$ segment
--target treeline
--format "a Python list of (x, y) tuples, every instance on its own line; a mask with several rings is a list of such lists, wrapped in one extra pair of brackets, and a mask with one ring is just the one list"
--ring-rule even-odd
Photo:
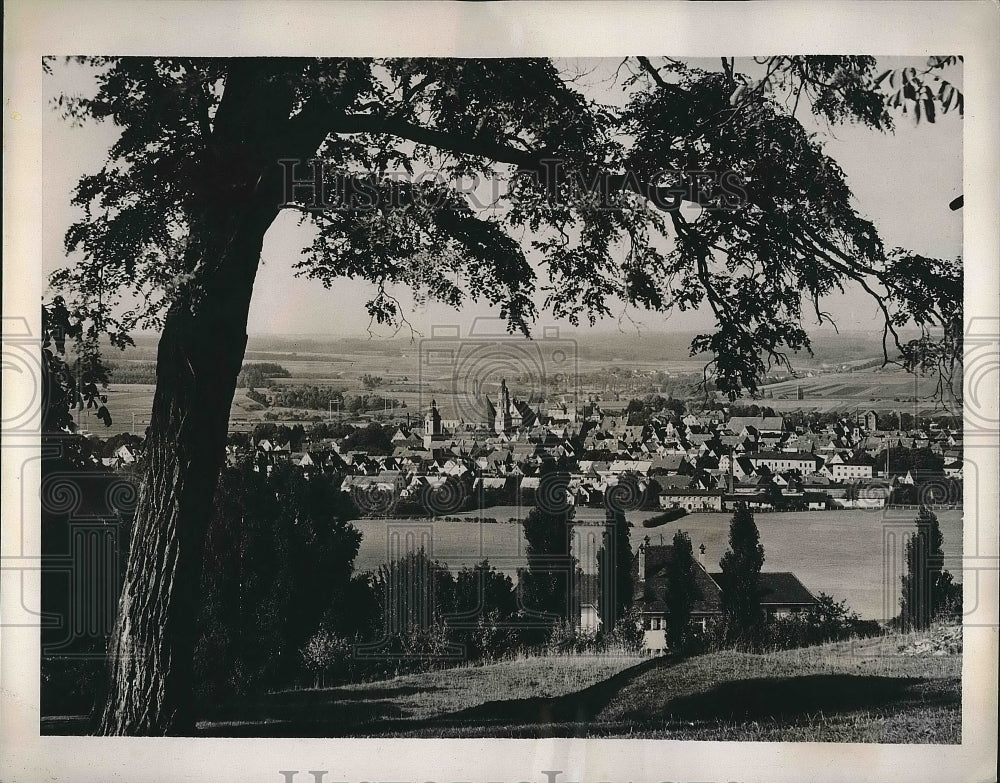
[(277, 466), (268, 475), (244, 466), (224, 469), (215, 498), (215, 511), (208, 530), (194, 674), (204, 710), (225, 709), (232, 700), (275, 689), (372, 678), (501, 657), (549, 643), (554, 627), (572, 617), (566, 599), (575, 562), (569, 552), (566, 511), (530, 513), (524, 525), (528, 544), (528, 570), (521, 574), (522, 590), (516, 592), (513, 579), (485, 561), (454, 572), (421, 550), (407, 552), (369, 573), (353, 573), (362, 534), (350, 523), (357, 513), (337, 478), (318, 474), (310, 478), (287, 466)]
[(604, 393), (627, 394), (669, 394), (690, 395), (702, 379), (700, 374), (685, 373), (673, 374), (660, 370), (651, 372), (628, 367), (613, 366), (588, 372), (580, 373), (577, 380), (578, 385), (582, 387), (600, 388)]
[(272, 407), (328, 411), (332, 408), (339, 412), (358, 413), (391, 409), (407, 408), (404, 401), (378, 394), (346, 394), (341, 390), (325, 387), (304, 385), (306, 386), (290, 386), (272, 387), (267, 396), (267, 403)]
[(913, 484), (900, 484), (893, 487), (887, 500), (889, 505), (910, 505), (927, 506), (960, 504), (963, 499), (963, 482), (961, 478), (947, 477), (944, 472), (945, 459), (928, 448), (912, 449), (903, 447), (884, 450), (874, 457), (877, 470), (884, 470), (887, 464), (892, 474), (910, 474)]
[[(125, 384), (156, 384), (156, 361), (121, 361), (105, 360), (104, 364), (109, 374), (109, 380), (114, 383)], [(237, 378), (237, 387), (254, 389), (271, 386), (274, 378), (289, 378), (292, 374), (281, 365), (273, 362), (256, 362), (244, 364)]]
[[(731, 404), (724, 407), (727, 409), (727, 418), (736, 417), (773, 417), (777, 415), (771, 406), (752, 404)], [(722, 409), (722, 406), (717, 406), (717, 409)]]
[(105, 360), (104, 365), (108, 372), (110, 382), (121, 384), (156, 384), (156, 363), (152, 361), (139, 361), (117, 362)]
[(227, 444), (247, 451), (264, 438), (276, 445), (288, 443), (292, 451), (299, 451), (324, 439), (342, 439), (341, 448), (345, 451), (364, 451), (373, 455), (384, 455), (391, 454), (393, 450), (391, 439), (396, 430), (395, 426), (383, 426), (374, 422), (362, 427), (340, 422), (315, 422), (307, 430), (300, 424), (288, 425), (271, 422), (262, 422), (255, 425), (251, 433), (235, 432), (228, 434)]
[(267, 407), (270, 403), (270, 401), (266, 394), (257, 390), (258, 389), (252, 387), (247, 390), (247, 398), (263, 407)]
[(270, 404), (275, 407), (295, 408), (313, 410), (328, 410), (332, 404), (339, 408), (344, 404), (344, 395), (342, 390), (312, 385), (304, 385), (302, 386), (284, 386), (273, 390), (270, 394)]
[(237, 378), (237, 387), (255, 389), (272, 385), (274, 378), (291, 378), (291, 373), (281, 365), (273, 362), (255, 362), (244, 364)]

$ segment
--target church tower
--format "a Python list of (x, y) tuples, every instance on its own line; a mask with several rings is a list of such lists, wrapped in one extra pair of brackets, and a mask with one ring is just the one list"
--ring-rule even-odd
[(511, 401), (509, 392), (505, 380), (501, 380), (500, 393), (498, 403), (495, 429), (498, 434), (502, 434), (511, 431)]
[(432, 399), (431, 406), (425, 416), (424, 425), (424, 435), (441, 435), (441, 418), (436, 405), (436, 400)]
[(423, 441), (425, 449), (432, 450), (436, 442), (439, 447), (444, 439), (441, 423), (441, 417), (436, 406), (436, 401), (432, 400), (431, 405), (425, 416), (424, 421)]

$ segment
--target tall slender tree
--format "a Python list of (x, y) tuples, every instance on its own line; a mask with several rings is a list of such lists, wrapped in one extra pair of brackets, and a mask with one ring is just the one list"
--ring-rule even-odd
[[(526, 516), (523, 523), (526, 546), (527, 568), (521, 572), (520, 581), (523, 607), (528, 610), (527, 625), (539, 631), (545, 631), (554, 624), (571, 620), (574, 609), (573, 587), (576, 569), (576, 561), (572, 554), (572, 528), (573, 506), (568, 499), (569, 474), (550, 463), (543, 466), (536, 498), (536, 504)], [(534, 635), (527, 631), (528, 638)]]
[(739, 641), (753, 642), (764, 619), (760, 598), (759, 577), (765, 557), (758, 530), (751, 511), (745, 504), (740, 503), (730, 523), (729, 548), (720, 561), (723, 608), (732, 638)]
[(671, 557), (666, 564), (667, 585), (665, 599), (667, 607), (666, 628), (666, 636), (668, 644), (675, 649), (681, 647), (684, 641), (684, 636), (688, 628), (694, 603), (700, 596), (700, 591), (696, 580), (695, 569), (696, 568), (691, 540), (687, 532), (677, 531), (673, 537)]
[[(373, 323), (405, 322), (394, 287), (402, 285), (452, 305), (477, 297), (497, 307), (512, 331), (528, 334), (537, 313), (537, 276), (543, 273), (544, 308), (573, 323), (608, 316), (619, 301), (661, 312), (707, 305), (717, 328), (695, 338), (691, 348), (709, 353), (715, 387), (731, 396), (754, 390), (769, 365), (810, 344), (803, 322), (803, 305), (824, 321), (820, 298), (848, 283), (862, 286), (880, 306), (890, 346), (904, 323), (945, 327), (941, 350), (903, 353), (906, 364), (959, 357), (961, 284), (959, 264), (885, 250), (873, 225), (858, 215), (842, 171), (794, 116), (801, 96), (827, 122), (858, 121), (882, 131), (892, 126), (882, 74), (871, 57), (774, 56), (760, 62), (722, 58), (715, 70), (668, 59), (628, 58), (616, 74), (627, 94), (623, 108), (604, 105), (582, 92), (575, 77), (547, 59), (73, 58), (93, 71), (96, 89), (88, 96), (59, 96), (55, 108), (72, 121), (109, 121), (121, 130), (101, 170), (81, 177), (73, 201), (84, 215), (66, 234), (66, 249), (77, 262), (52, 276), (52, 285), (77, 297), (118, 345), (137, 327), (160, 329), (155, 391), (132, 544), (112, 650), (111, 683), (102, 731), (112, 734), (182, 733), (191, 730), (191, 662), (204, 536), (224, 452), (228, 415), (245, 349), (248, 312), (264, 236), (281, 213), (290, 211), (308, 226), (297, 272), (332, 288), (341, 277), (368, 280), (373, 293), (366, 306)], [(957, 58), (934, 58), (924, 73), (895, 73), (896, 105), (962, 110), (947, 76)], [(502, 181), (502, 210), (481, 210), (471, 179)], [(695, 220), (680, 208), (685, 201), (705, 208)], [(692, 183), (690, 170), (714, 173)]]
[(629, 532), (631, 525), (622, 510), (608, 509), (604, 529), (602, 533), (602, 545), (597, 554), (597, 572), (599, 611), (603, 630), (609, 633), (615, 630), (620, 620), (625, 618), (634, 598), (634, 589), (631, 571), (633, 558)]
[(929, 626), (951, 582), (951, 575), (943, 569), (943, 537), (936, 515), (924, 506), (920, 506), (913, 534), (907, 539), (905, 547), (905, 572), (902, 577), (901, 614), (904, 627), (912, 629), (922, 629)]

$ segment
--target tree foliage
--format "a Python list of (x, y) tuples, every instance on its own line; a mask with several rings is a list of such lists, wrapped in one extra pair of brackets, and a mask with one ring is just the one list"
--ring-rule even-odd
[(279, 364), (271, 362), (255, 362), (253, 363), (245, 363), (237, 379), (237, 387), (242, 388), (258, 388), (270, 386), (273, 378), (286, 378), (290, 377), (289, 371)]
[(392, 428), (387, 428), (374, 422), (365, 427), (356, 429), (345, 438), (341, 444), (342, 451), (363, 451), (369, 454), (376, 455), (392, 454), (393, 448), (391, 438), (393, 433)]
[(536, 623), (541, 625), (561, 621), (572, 620), (572, 589), (576, 562), (571, 553), (573, 508), (567, 497), (569, 475), (550, 464), (543, 467), (534, 506), (524, 518), (523, 526), (526, 543), (527, 568), (520, 574), (520, 587), (523, 606), (530, 611)]
[(516, 647), (520, 640), (518, 633), (518, 602), (512, 579), (492, 566), (486, 559), (469, 568), (464, 568), (456, 575), (453, 612), (447, 621), (453, 639), (464, 646), (464, 655), (467, 660), (492, 660), (502, 657)]
[(215, 499), (215, 512), (208, 529), (202, 583), (203, 603), (199, 615), (199, 636), (195, 657), (196, 680), (202, 697), (210, 703), (294, 683), (300, 662), (300, 651), (321, 628), (348, 638), (357, 630), (352, 609), (352, 569), (362, 536), (349, 522), (354, 507), (345, 504), (336, 482), (320, 474), (309, 479), (290, 466), (277, 466), (268, 476), (245, 465), (224, 470)]
[(455, 598), (455, 580), (446, 565), (434, 560), (421, 548), (380, 566), (370, 580), (378, 610), (374, 640), (360, 653), (361, 657), (394, 659), (400, 669), (438, 664), (450, 658), (457, 659), (461, 652), (450, 643), (444, 617), (453, 609)]
[(942, 547), (943, 537), (936, 515), (922, 505), (915, 523), (915, 530), (905, 543), (905, 573), (901, 576), (902, 594), (900, 599), (902, 623), (905, 628), (919, 629), (926, 628), (942, 607), (950, 592), (949, 588), (952, 582), (952, 575), (943, 569), (944, 556)]
[(677, 531), (673, 537), (672, 548), (672, 556), (666, 565), (667, 585), (665, 599), (667, 605), (666, 628), (666, 638), (669, 645), (676, 649), (682, 645), (687, 631), (694, 602), (701, 596), (695, 577), (695, 564), (692, 545), (689, 535), (683, 531)]
[[(804, 309), (824, 322), (820, 299), (853, 281), (875, 297), (883, 311), (887, 339), (909, 322), (926, 329), (921, 348), (903, 352), (907, 365), (956, 355), (953, 333), (945, 346), (938, 327), (951, 328), (961, 308), (959, 263), (885, 249), (872, 224), (857, 214), (842, 170), (796, 117), (800, 104), (828, 123), (859, 122), (884, 132), (894, 125), (890, 108), (911, 109), (928, 122), (947, 110), (962, 112), (961, 94), (948, 75), (961, 58), (933, 57), (924, 71), (881, 72), (871, 57), (776, 56), (755, 61), (723, 58), (715, 70), (664, 58), (628, 58), (617, 73), (627, 99), (621, 108), (601, 104), (550, 60), (310, 59), (75, 58), (96, 75), (93, 96), (60, 96), (56, 108), (71, 121), (108, 120), (123, 129), (101, 171), (82, 177), (73, 200), (86, 214), (66, 235), (66, 248), (84, 261), (53, 276), (53, 284), (100, 306), (96, 321), (119, 341), (134, 327), (157, 327), (180, 290), (198, 285), (198, 258), (188, 245), (201, 205), (227, 187), (214, 179), (216, 125), (225, 101), (254, 100), (237, 91), (251, 76), (269, 84), (287, 105), (287, 122), (276, 130), (272, 158), (306, 148), (316, 162), (284, 160), (282, 206), (310, 226), (298, 272), (331, 287), (338, 278), (361, 278), (373, 284), (367, 308), (373, 322), (403, 323), (394, 285), (457, 306), (467, 299), (483, 299), (499, 307), (512, 330), (527, 332), (537, 314), (534, 293), (543, 293), (545, 308), (572, 321), (609, 316), (616, 300), (662, 312), (708, 306), (716, 316), (717, 330), (694, 338), (692, 350), (712, 353), (711, 371), (722, 392), (754, 391), (771, 361), (786, 361), (785, 350), (809, 349)], [(502, 182), (494, 201), (501, 208), (484, 213), (469, 180)], [(680, 208), (686, 202), (706, 207), (694, 218)], [(700, 171), (697, 187), (684, 172)], [(435, 177), (406, 177), (425, 170)], [(527, 229), (527, 243), (513, 239)]]
[[(88, 313), (68, 307), (64, 297), (58, 295), (42, 307), (42, 430), (47, 433), (71, 433), (77, 430), (72, 414), (73, 410), (94, 410), (98, 418), (110, 428), (112, 421), (105, 392), (109, 377), (108, 370), (101, 357), (99, 341), (100, 332), (95, 322), (88, 320)], [(70, 360), (66, 341), (75, 348), (75, 356)]]
[(733, 638), (737, 640), (752, 642), (764, 619), (759, 590), (759, 577), (764, 560), (764, 551), (752, 513), (745, 504), (740, 504), (730, 521), (729, 548), (720, 561), (723, 609)]
[(603, 630), (608, 633), (612, 633), (627, 614), (633, 600), (632, 562), (633, 558), (629, 533), (631, 525), (621, 510), (608, 509), (602, 537), (602, 545), (597, 554), (597, 572), (599, 611)]

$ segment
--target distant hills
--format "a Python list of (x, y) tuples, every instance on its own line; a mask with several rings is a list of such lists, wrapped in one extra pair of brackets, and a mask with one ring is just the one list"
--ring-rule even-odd
[[(409, 337), (343, 337), (316, 335), (251, 335), (248, 341), (248, 360), (265, 360), (279, 355), (316, 356), (350, 355), (411, 356), (419, 351), (421, 341), (428, 338), (416, 337), (412, 342)], [(575, 341), (580, 359), (621, 364), (638, 362), (679, 361), (691, 358), (689, 353), (690, 343), (696, 331), (635, 333), (579, 332), (558, 338)], [(817, 332), (813, 338), (813, 358), (804, 352), (790, 356), (796, 366), (811, 367), (851, 363), (883, 356), (880, 332)], [(154, 359), (158, 335), (146, 333), (135, 336), (136, 347), (128, 350), (122, 358), (133, 360)], [(108, 348), (108, 357), (119, 355), (116, 350)], [(693, 358), (708, 358), (703, 354)]]

